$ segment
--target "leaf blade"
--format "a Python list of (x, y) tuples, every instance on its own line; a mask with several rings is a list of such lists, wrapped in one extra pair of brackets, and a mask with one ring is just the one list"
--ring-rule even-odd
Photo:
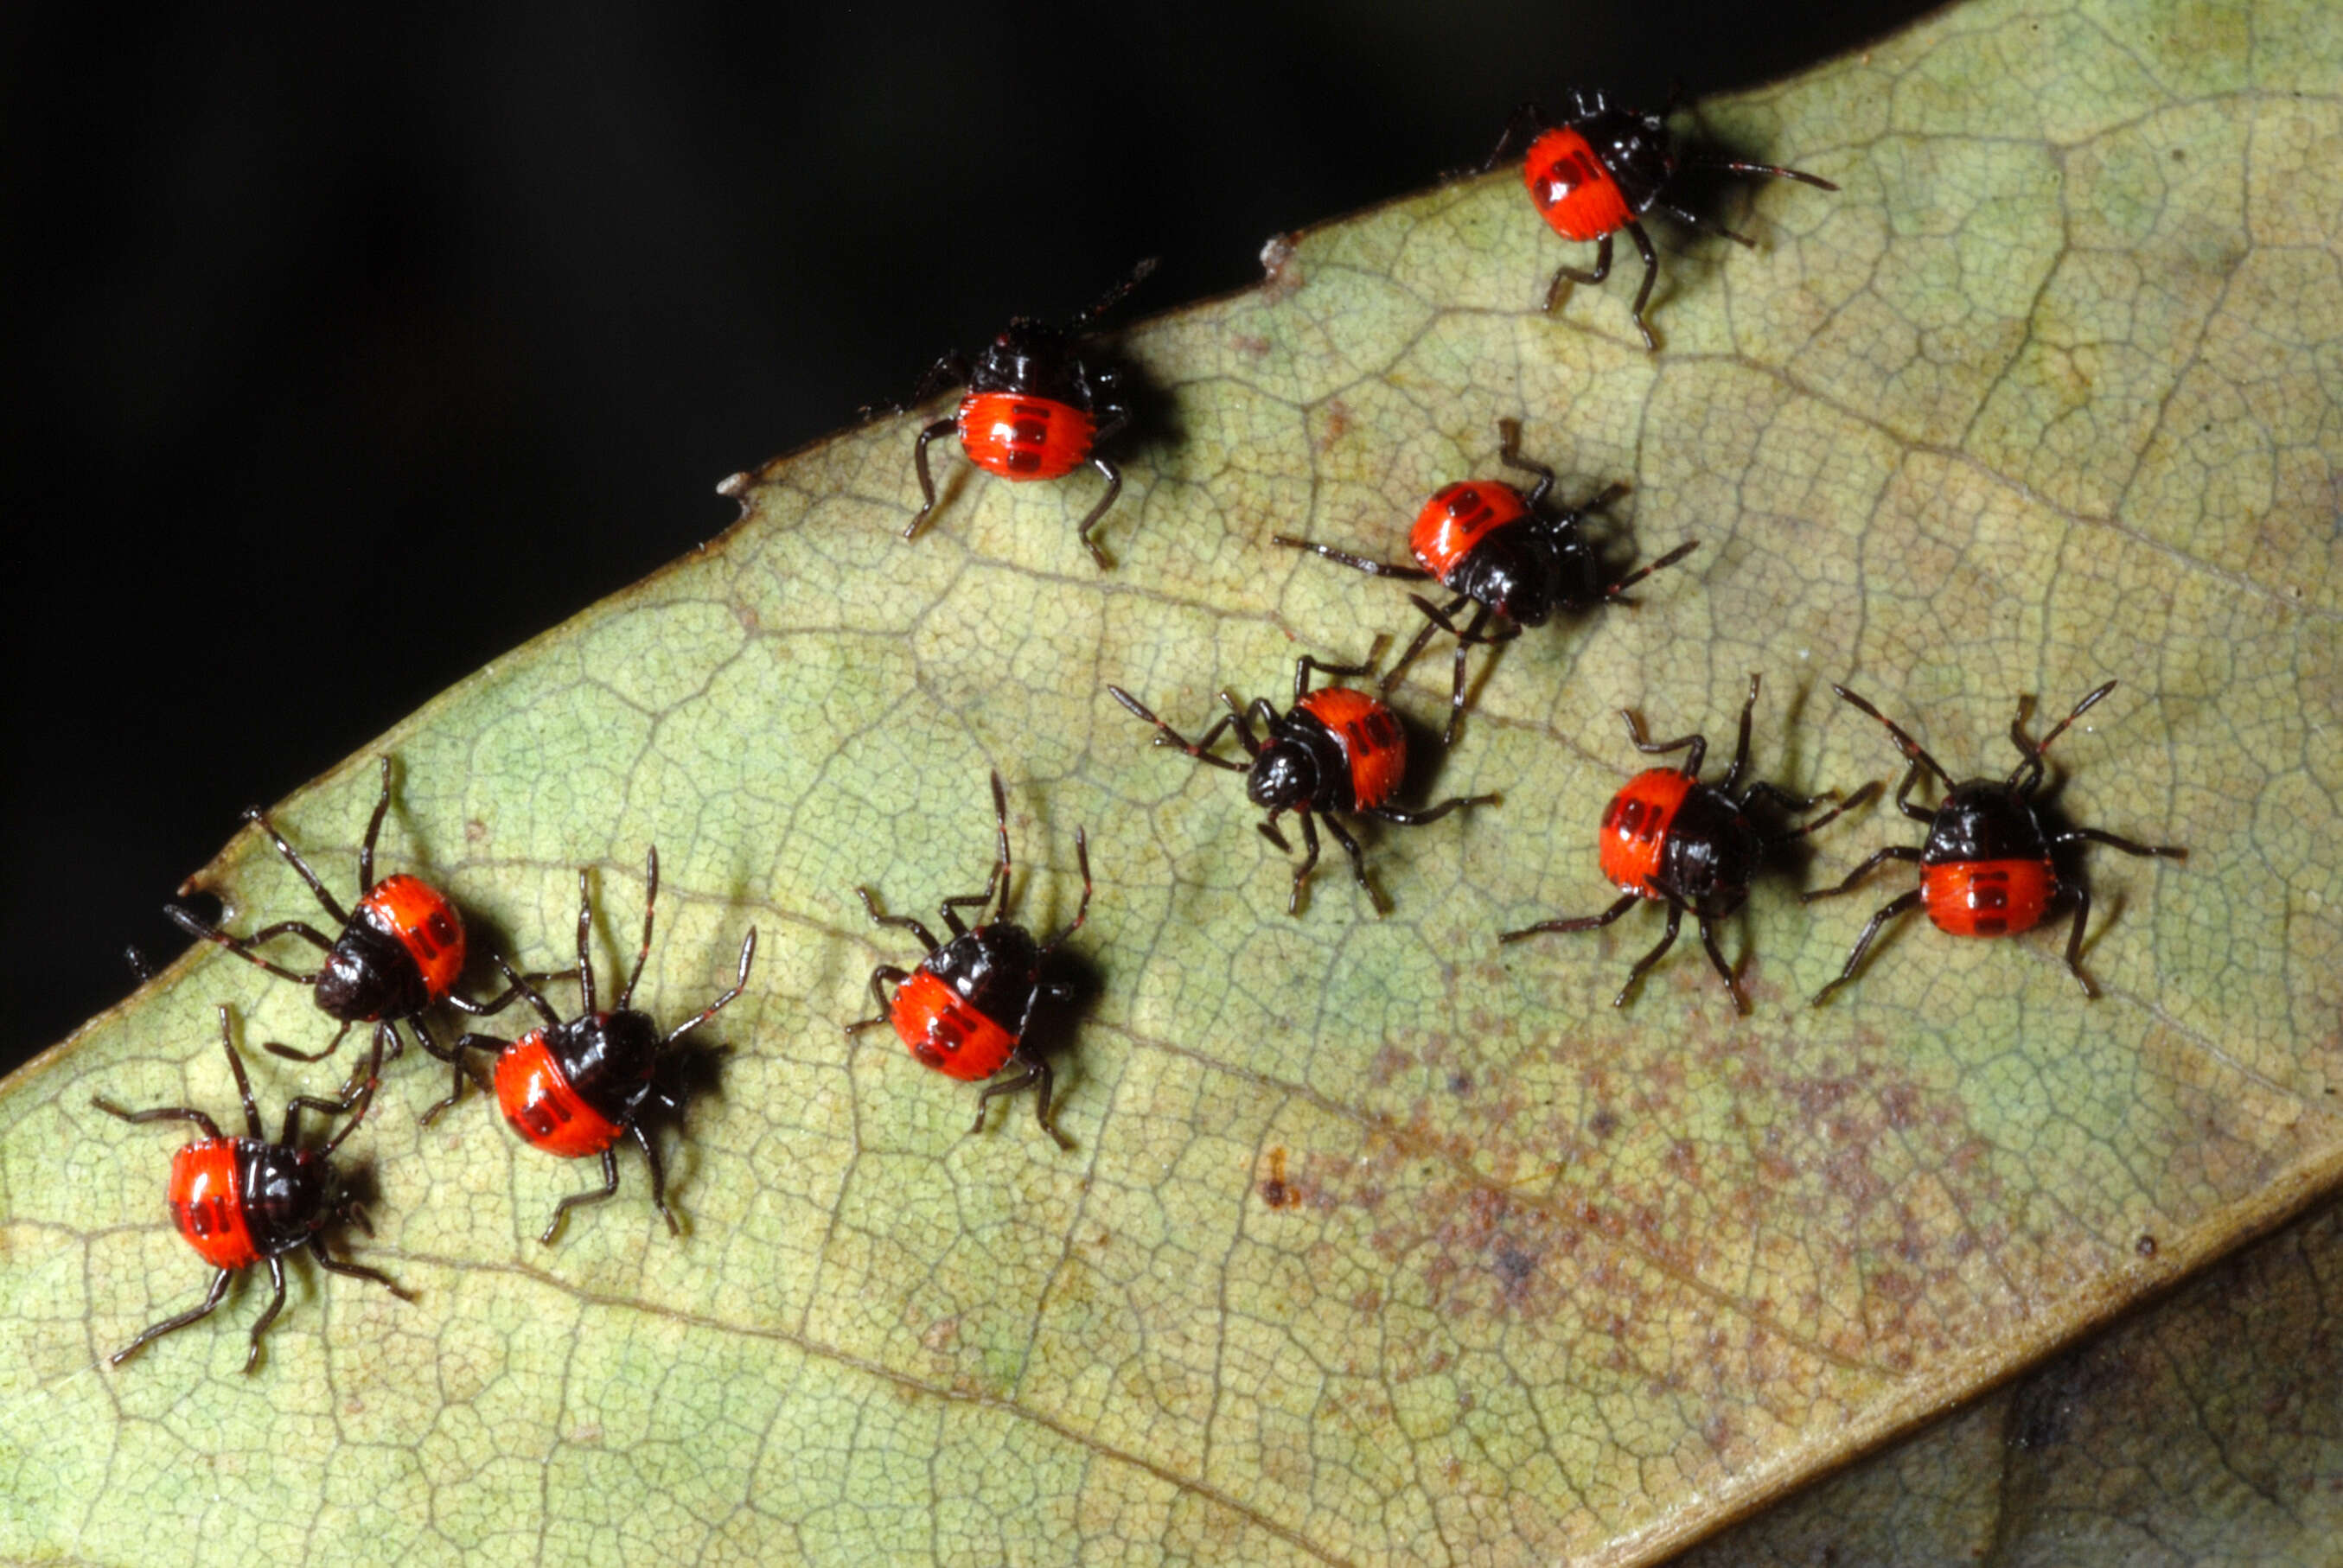
[[(1167, 394), (1169, 429), (1132, 450), (1100, 580), (1067, 538), (1096, 481), (1010, 487), (951, 468), (930, 534), (906, 550), (908, 419), (846, 434), (749, 477), (741, 528), (453, 689), (386, 739), (404, 774), (389, 840), (533, 962), (564, 953), (579, 861), (597, 869), (606, 951), (627, 947), (644, 843), (662, 849), (664, 930), (645, 992), (671, 1015), (721, 986), (743, 925), (763, 929), (759, 987), (727, 1016), (724, 1095), (696, 1112), (675, 1173), (689, 1241), (667, 1243), (638, 1183), (546, 1254), (529, 1238), (575, 1174), (518, 1151), (479, 1107), (420, 1133), (406, 1070), (364, 1143), (386, 1188), (378, 1253), (428, 1304), (300, 1282), (262, 1378), (234, 1375), (253, 1299), (103, 1379), (88, 1366), (196, 1283), (148, 1205), (162, 1145), (80, 1109), (94, 1087), (131, 1102), (226, 1102), (206, 1010), (232, 1000), (260, 1033), (307, 1040), (307, 1003), (200, 955), (0, 1091), (0, 1297), (27, 1352), (0, 1372), (0, 1460), (25, 1503), (0, 1550), (159, 1562), (360, 1542), (581, 1556), (644, 1533), (744, 1555), (1091, 1556), (1643, 1561), (1931, 1412), (2332, 1185), (2342, 1153), (2336, 931), (2338, 668), (2331, 528), (2337, 238), (2314, 159), (2329, 106), (2289, 98), (2276, 35), (2319, 59), (2324, 15), (2261, 6), (2250, 42), (2137, 5), (2068, 10), (1976, 5), (1712, 119), (1848, 186), (1758, 193), (1764, 254), (1671, 254), (1655, 361), (1634, 347), (1622, 286), (1577, 291), (1560, 327), (1528, 310), (1560, 254), (1500, 174), (1299, 236), (1265, 287), (1139, 328), (1127, 349)], [(1896, 764), (1874, 727), (1821, 693), (1852, 678), (1962, 773), (1994, 768), (2019, 692), (2055, 706), (2113, 673), (2126, 684), (2061, 749), (2081, 819), (2191, 847), (2185, 869), (2100, 858), (2090, 964), (2111, 994), (2087, 1010), (2047, 939), (1969, 944), (1905, 931), (1833, 1009), (1804, 1011), (1863, 913), (1763, 890), (1745, 929), (1756, 1019), (1735, 1020), (1694, 952), (1655, 971), (1632, 1014), (1605, 1007), (1643, 925), (1496, 954), (1493, 930), (1606, 900), (1584, 849), (1592, 817), (1630, 762), (1611, 709), (1721, 734), (1749, 669), (1764, 669), (1759, 776), (1845, 788)], [(1435, 484), (1489, 467), (1503, 414), (1568, 477), (1632, 477), (1635, 544), (1704, 543), (1636, 611), (1523, 639), (1490, 673), (1438, 791), (1505, 790), (1503, 808), (1372, 845), (1395, 917), (1373, 923), (1335, 866), (1290, 921), (1282, 859), (1248, 832), (1231, 782), (1159, 752), (1099, 689), (1112, 679), (1184, 723), (1222, 688), (1276, 693), (1301, 648), (1348, 657), (1404, 599), (1262, 543), (1281, 530), (1382, 549)], [(850, 899), (859, 882), (907, 909), (968, 884), (986, 857), (985, 768), (1009, 775), (1026, 916), (1043, 925), (1071, 907), (1071, 829), (1090, 826), (1103, 893), (1081, 944), (1100, 980), (1069, 1065), (1061, 1157), (1011, 1110), (970, 1141), (969, 1100), (875, 1039), (844, 1040), (876, 943)], [(371, 779), (361, 757), (295, 799), (287, 823), (343, 879)], [(300, 896), (248, 833), (206, 875), (246, 922)], [(1904, 836), (1891, 816), (1835, 829), (1822, 869)], [(196, 1539), (160, 1528), (215, 1493), (236, 1500)], [(1418, 716), (1445, 693), (1436, 657), (1407, 689)]]

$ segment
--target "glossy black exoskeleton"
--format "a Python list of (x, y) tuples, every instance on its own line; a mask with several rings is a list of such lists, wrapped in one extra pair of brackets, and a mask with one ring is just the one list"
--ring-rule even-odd
[(2030, 789), (2021, 789), (2011, 781), (1986, 779), (1959, 783), (1948, 790), (1931, 819), (1929, 833), (1918, 859), (1924, 866), (2000, 859), (2048, 859), (2051, 843), (2030, 799)]
[[(334, 1219), (329, 1196), (331, 1175), (324, 1150), (301, 1149), (246, 1137), (235, 1140), (247, 1221), (256, 1249), (266, 1254), (279, 1254), (307, 1243)], [(319, 1102), (340, 1110), (337, 1101)]]
[[(1678, 172), (1680, 166), (1664, 123), (1673, 105), (1658, 112), (1637, 111), (1613, 106), (1604, 89), (1568, 89), (1572, 113), (1560, 124), (1577, 134), (1594, 154), (1628, 211), (1639, 216), (1652, 210)], [(1551, 127), (1542, 107), (1534, 103), (1520, 105), (1483, 171), (1494, 168), (1511, 151)], [(1672, 215), (1697, 226), (1707, 226), (1704, 221), (1672, 208)]]
[(319, 1010), (342, 1022), (413, 1019), (435, 1002), (420, 968), (397, 938), (369, 920), (362, 909), (328, 950), (313, 983), (313, 1000)]
[[(1696, 784), (1679, 807), (1664, 843), (1654, 883), (1670, 888), (1678, 902), (1704, 923), (1728, 919), (1745, 905), (1752, 883), (1764, 862), (1770, 840), (1750, 819), (1746, 808), (1751, 797), (1761, 794), (1791, 809), (1805, 809), (1811, 800), (1790, 796), (1769, 784), (1753, 782), (1736, 798), (1732, 791), (1744, 758), (1736, 758), (1735, 767), (1720, 785)], [(1696, 772), (1696, 759), (1688, 759)]]
[(1042, 956), (1040, 944), (1022, 925), (1004, 919), (976, 926), (952, 938), (931, 954), (922, 966), (978, 1011), (994, 1020), (1014, 1020), (1019, 1030), (1029, 1017), (1041, 985), (1040, 975)]

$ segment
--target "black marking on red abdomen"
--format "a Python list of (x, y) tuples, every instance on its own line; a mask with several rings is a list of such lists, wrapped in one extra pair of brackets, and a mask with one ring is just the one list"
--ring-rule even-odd
[(1015, 473), (1034, 473), (1043, 467), (1053, 411), (1048, 405), (1021, 404), (1013, 406), (1006, 466)]
[(206, 1241), (217, 1236), (230, 1234), (239, 1227), (226, 1194), (207, 1198), (194, 1203), (175, 1204), (176, 1216), (184, 1232), (194, 1239)]
[(559, 1096), (547, 1095), (522, 1108), (521, 1118), (528, 1133), (538, 1140), (550, 1139), (558, 1129), (565, 1127), (575, 1119), (573, 1111)]

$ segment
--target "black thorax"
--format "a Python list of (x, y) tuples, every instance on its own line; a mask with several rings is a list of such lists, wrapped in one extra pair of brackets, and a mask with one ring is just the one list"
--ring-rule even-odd
[(1924, 865), (1958, 864), (1991, 860), (2046, 860), (2050, 859), (2049, 845), (2031, 803), (2015, 784), (1987, 778), (1963, 782), (1948, 791), (1935, 816), (1922, 856)]
[(1717, 787), (1696, 783), (1684, 800), (1665, 834), (1656, 881), (1705, 920), (1728, 917), (1742, 905), (1765, 855), (1765, 839), (1739, 805)]
[(277, 1255), (304, 1244), (323, 1228), (328, 1216), (327, 1190), (329, 1172), (327, 1161), (313, 1151), (296, 1150), (246, 1138), (235, 1139), (246, 1221), (255, 1247), (265, 1256)]
[(655, 1024), (647, 1013), (631, 1010), (586, 1015), (546, 1030), (547, 1044), (571, 1088), (587, 1105), (615, 1125), (630, 1124), (649, 1091), (660, 1043)]
[(922, 965), (984, 1017), (1013, 1032), (1024, 1018), (1036, 988), (1041, 955), (1032, 936), (1023, 927), (1005, 920), (972, 928), (932, 953)]
[(1573, 122), (1571, 127), (1585, 139), (1607, 168), (1630, 210), (1639, 215), (1652, 206), (1676, 171), (1663, 123), (1657, 116), (1639, 115), (1621, 110), (1605, 110)]
[(971, 393), (1003, 393), (1052, 400), (1089, 413), (1093, 404), (1091, 378), (1070, 337), (1053, 327), (1019, 318), (997, 337), (978, 357), (966, 385)]

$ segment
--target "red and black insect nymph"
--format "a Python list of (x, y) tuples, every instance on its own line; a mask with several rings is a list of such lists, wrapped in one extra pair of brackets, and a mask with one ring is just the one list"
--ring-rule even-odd
[[(385, 1273), (333, 1256), (323, 1234), (335, 1224), (369, 1229), (362, 1207), (340, 1187), (330, 1157), (363, 1120), (375, 1089), (382, 1040), (377, 1035), (364, 1079), (335, 1101), (297, 1096), (288, 1101), (280, 1137), (269, 1142), (242, 1061), (230, 1038), (227, 1008), (218, 1009), (222, 1040), (242, 1102), (248, 1137), (227, 1137), (203, 1111), (182, 1106), (130, 1111), (99, 1096), (93, 1106), (133, 1124), (180, 1120), (195, 1124), (204, 1135), (175, 1153), (167, 1187), (167, 1206), (179, 1234), (217, 1272), (202, 1304), (148, 1328), (108, 1360), (117, 1365), (153, 1340), (199, 1321), (220, 1306), (236, 1274), (256, 1264), (266, 1264), (274, 1286), (273, 1301), (252, 1327), (245, 1372), (254, 1370), (263, 1336), (286, 1304), (283, 1254), (306, 1246), (323, 1269), (382, 1284), (404, 1301), (413, 1298)], [(350, 1119), (322, 1145), (307, 1149), (299, 1145), (299, 1117), (304, 1109)]]
[[(453, 902), (419, 878), (403, 872), (375, 879), (376, 845), (390, 802), (390, 758), (381, 759), (379, 791), (359, 853), (359, 899), (355, 913), (347, 912), (258, 807), (248, 808), (243, 817), (261, 829), (341, 930), (331, 939), (302, 920), (280, 920), (242, 938), (228, 935), (177, 905), (166, 905), (166, 915), (190, 935), (219, 945), (246, 962), (310, 990), (316, 1007), (343, 1026), (323, 1050), (306, 1053), (272, 1041), (265, 1047), (275, 1055), (311, 1062), (333, 1054), (353, 1022), (373, 1022), (386, 1061), (396, 1060), (404, 1046), (397, 1026), (404, 1022), (428, 1053), (451, 1065), (456, 1093), (464, 1081), (458, 1052), (438, 1046), (420, 1016), (440, 1002), (478, 1017), (490, 1015), (511, 1004), (521, 992), (513, 987), (487, 1002), (475, 1002), (455, 991), (468, 950), (463, 922)], [(279, 936), (296, 936), (326, 954), (320, 970), (306, 974), (285, 967), (254, 950)], [(568, 978), (558, 974), (529, 977), (539, 980)]]
[[(1454, 597), (1443, 607), (1411, 594), (1427, 622), (1383, 680), (1386, 696), (1438, 629), (1457, 636), (1451, 710), (1443, 744), (1453, 745), (1465, 702), (1467, 648), (1475, 643), (1503, 643), (1559, 614), (1635, 602), (1624, 591), (1654, 572), (1681, 561), (1697, 548), (1697, 541), (1684, 542), (1654, 561), (1615, 579), (1607, 579), (1600, 550), (1584, 533), (1584, 520), (1625, 493), (1627, 487), (1615, 483), (1580, 506), (1549, 513), (1542, 508), (1555, 479), (1551, 467), (1521, 457), (1519, 421), (1500, 419), (1500, 463), (1538, 477), (1526, 495), (1498, 480), (1465, 480), (1448, 485), (1424, 503), (1411, 530), (1410, 548), (1420, 567), (1412, 568), (1363, 558), (1321, 543), (1278, 534), (1271, 543), (1307, 550), (1371, 575), (1413, 581), (1434, 580)], [(1462, 631), (1453, 620), (1470, 603), (1477, 608)]]
[[(664, 1036), (649, 1015), (631, 1006), (651, 946), (659, 879), (656, 848), (647, 853), (644, 920), (639, 954), (624, 986), (607, 1010), (600, 1006), (590, 952), (591, 912), (587, 869), (580, 869), (577, 945), (582, 1007), (578, 1016), (564, 1020), (541, 994), (498, 960), (499, 967), (545, 1021), (511, 1042), (470, 1033), (457, 1041), (457, 1050), (495, 1053), (494, 1087), (500, 1109), (513, 1131), (532, 1146), (564, 1159), (599, 1157), (604, 1186), (561, 1199), (538, 1240), (549, 1245), (571, 1208), (604, 1201), (617, 1193), (618, 1182), (615, 1144), (631, 1134), (649, 1168), (654, 1204), (673, 1234), (680, 1228), (665, 1198), (664, 1166), (639, 1118), (649, 1102), (676, 1113), (681, 1107), (653, 1081), (660, 1056), (742, 994), (749, 976), (758, 932), (751, 927), (741, 944), (735, 985)], [(453, 1094), (425, 1113), (427, 1122), (455, 1101)]]
[(941, 357), (920, 381), (911, 404), (921, 404), (950, 386), (965, 385), (967, 391), (954, 414), (922, 429), (915, 443), (915, 467), (924, 500), (902, 536), (913, 538), (938, 503), (928, 459), (928, 445), (939, 437), (956, 433), (970, 461), (987, 472), (1014, 481), (1056, 479), (1088, 462), (1108, 481), (1106, 492), (1077, 526), (1077, 536), (1101, 571), (1110, 562), (1090, 534), (1119, 496), (1122, 477), (1113, 463), (1095, 451), (1126, 427), (1131, 418), (1121, 367), (1084, 357), (1081, 341), (1099, 319), (1154, 268), (1151, 257), (1101, 299), (1061, 328), (1023, 317), (1013, 318), (971, 365), (958, 350)]
[[(1070, 983), (1042, 980), (1050, 955), (1083, 926), (1092, 890), (1085, 832), (1078, 828), (1075, 839), (1083, 892), (1072, 922), (1041, 943), (1024, 927), (1009, 920), (1011, 872), (1004, 789), (997, 771), (990, 778), (999, 851), (983, 890), (943, 899), (939, 907), (951, 940), (940, 944), (927, 926), (912, 917), (881, 914), (869, 888), (856, 890), (873, 925), (905, 929), (920, 940), (928, 954), (913, 971), (885, 964), (873, 970), (869, 985), (880, 1012), (844, 1025), (847, 1035), (888, 1023), (920, 1063), (964, 1082), (994, 1080), (1008, 1067), (1021, 1069), (1015, 1076), (985, 1083), (970, 1132), (981, 1131), (990, 1099), (1034, 1087), (1038, 1123), (1063, 1148), (1071, 1144), (1055, 1127), (1051, 1105), (1053, 1073), (1048, 1061), (1029, 1053), (1028, 1036), (1041, 1002), (1065, 1003), (1074, 993)], [(962, 921), (961, 908), (978, 911), (973, 928)], [(990, 920), (982, 912), (998, 897)], [(883, 987), (890, 981), (898, 988), (890, 998)]]
[(1621, 709), (1634, 746), (1649, 756), (1684, 751), (1682, 767), (1640, 772), (1614, 795), (1604, 814), (1598, 854), (1604, 875), (1624, 892), (1609, 909), (1598, 915), (1552, 920), (1500, 935), (1501, 945), (1543, 933), (1581, 931), (1609, 925), (1644, 900), (1664, 902), (1669, 911), (1663, 940), (1635, 963), (1612, 1005), (1624, 1006), (1639, 980), (1672, 948), (1687, 909), (1694, 914), (1706, 954), (1741, 1012), (1748, 1010), (1734, 972), (1716, 944), (1713, 925), (1739, 910), (1759, 869), (1774, 849), (1813, 831), (1877, 792), (1875, 781), (1825, 814), (1789, 830), (1767, 833), (1752, 819), (1747, 808), (1759, 802), (1787, 813), (1802, 813), (1832, 798), (1832, 792), (1800, 797), (1767, 781), (1741, 782), (1748, 766), (1752, 716), (1760, 679), (1753, 673), (1740, 719), (1734, 760), (1724, 779), (1713, 785), (1698, 780), (1707, 739), (1698, 733), (1663, 742), (1650, 741), (1634, 713)]
[(1630, 313), (1648, 351), (1658, 347), (1644, 316), (1657, 275), (1658, 256), (1640, 218), (1656, 208), (1695, 230), (1715, 233), (1747, 247), (1755, 242), (1691, 210), (1673, 198), (1678, 179), (1684, 171), (1703, 169), (1788, 179), (1834, 192), (1834, 183), (1800, 170), (1706, 156), (1679, 156), (1665, 126), (1668, 110), (1652, 115), (1614, 106), (1602, 91), (1571, 91), (1571, 115), (1559, 124), (1550, 123), (1538, 104), (1524, 104), (1517, 110), (1481, 171), (1486, 174), (1526, 145), (1522, 176), (1532, 200), (1551, 227), (1567, 240), (1597, 243), (1595, 265), (1591, 271), (1564, 265), (1556, 271), (1544, 299), (1546, 312), (1557, 308), (1568, 283), (1602, 284), (1612, 267), (1614, 234), (1624, 228), (1646, 266)]
[[(1353, 813), (1405, 828), (1428, 825), (1461, 807), (1497, 804), (1497, 794), (1448, 799), (1423, 809), (1403, 809), (1388, 804), (1403, 782), (1407, 766), (1406, 734), (1394, 710), (1373, 695), (1344, 687), (1308, 688), (1311, 670), (1334, 676), (1371, 676), (1380, 639), (1367, 664), (1334, 667), (1303, 655), (1296, 663), (1292, 707), (1282, 715), (1263, 698), (1245, 708), (1226, 689), (1220, 695), (1228, 710), (1191, 743), (1129, 693), (1111, 685), (1107, 690), (1127, 710), (1155, 728), (1154, 745), (1178, 749), (1202, 764), (1246, 775), (1247, 797), (1269, 814), (1257, 829), (1282, 852), (1292, 849), (1276, 827), (1277, 817), (1290, 809), (1301, 822), (1306, 854), (1292, 876), (1288, 913), (1298, 913), (1302, 890), (1321, 854), (1315, 822), (1319, 818), (1350, 857), (1356, 880), (1380, 915), (1385, 907), (1368, 879), (1362, 849), (1337, 816)], [(1220, 757), (1210, 750), (1223, 732), (1232, 729), (1249, 760)]]
[[(1874, 870), (1896, 859), (1919, 863), (1922, 883), (1878, 910), (1861, 931), (1841, 971), (1813, 998), (1817, 1006), (1854, 976), (1873, 940), (1887, 923), (1920, 906), (1937, 928), (1953, 935), (1990, 937), (2020, 933), (2040, 923), (2060, 898), (2072, 899), (2074, 910), (2064, 961), (2088, 998), (2097, 993), (2078, 960), (2091, 899), (2078, 877), (2060, 875), (2056, 856), (2097, 842), (2135, 856), (2185, 859), (2183, 847), (2145, 845), (2091, 828), (2054, 831), (2043, 822), (2036, 795), (2046, 776), (2045, 752), (2059, 735), (2116, 688), (2111, 679), (2088, 693), (2038, 744), (2026, 736), (2024, 707), (2011, 723), (2010, 736), (2022, 759), (2007, 778), (1956, 781), (1917, 742), (1865, 699), (1841, 685), (1832, 688), (1842, 699), (1883, 724), (1909, 764), (1894, 797), (1904, 816), (1930, 825), (1924, 847), (1885, 847), (1866, 859), (1836, 886), (1805, 894), (1805, 902), (1847, 893)], [(1941, 802), (1931, 811), (1908, 799), (1926, 771), (1946, 787)]]

